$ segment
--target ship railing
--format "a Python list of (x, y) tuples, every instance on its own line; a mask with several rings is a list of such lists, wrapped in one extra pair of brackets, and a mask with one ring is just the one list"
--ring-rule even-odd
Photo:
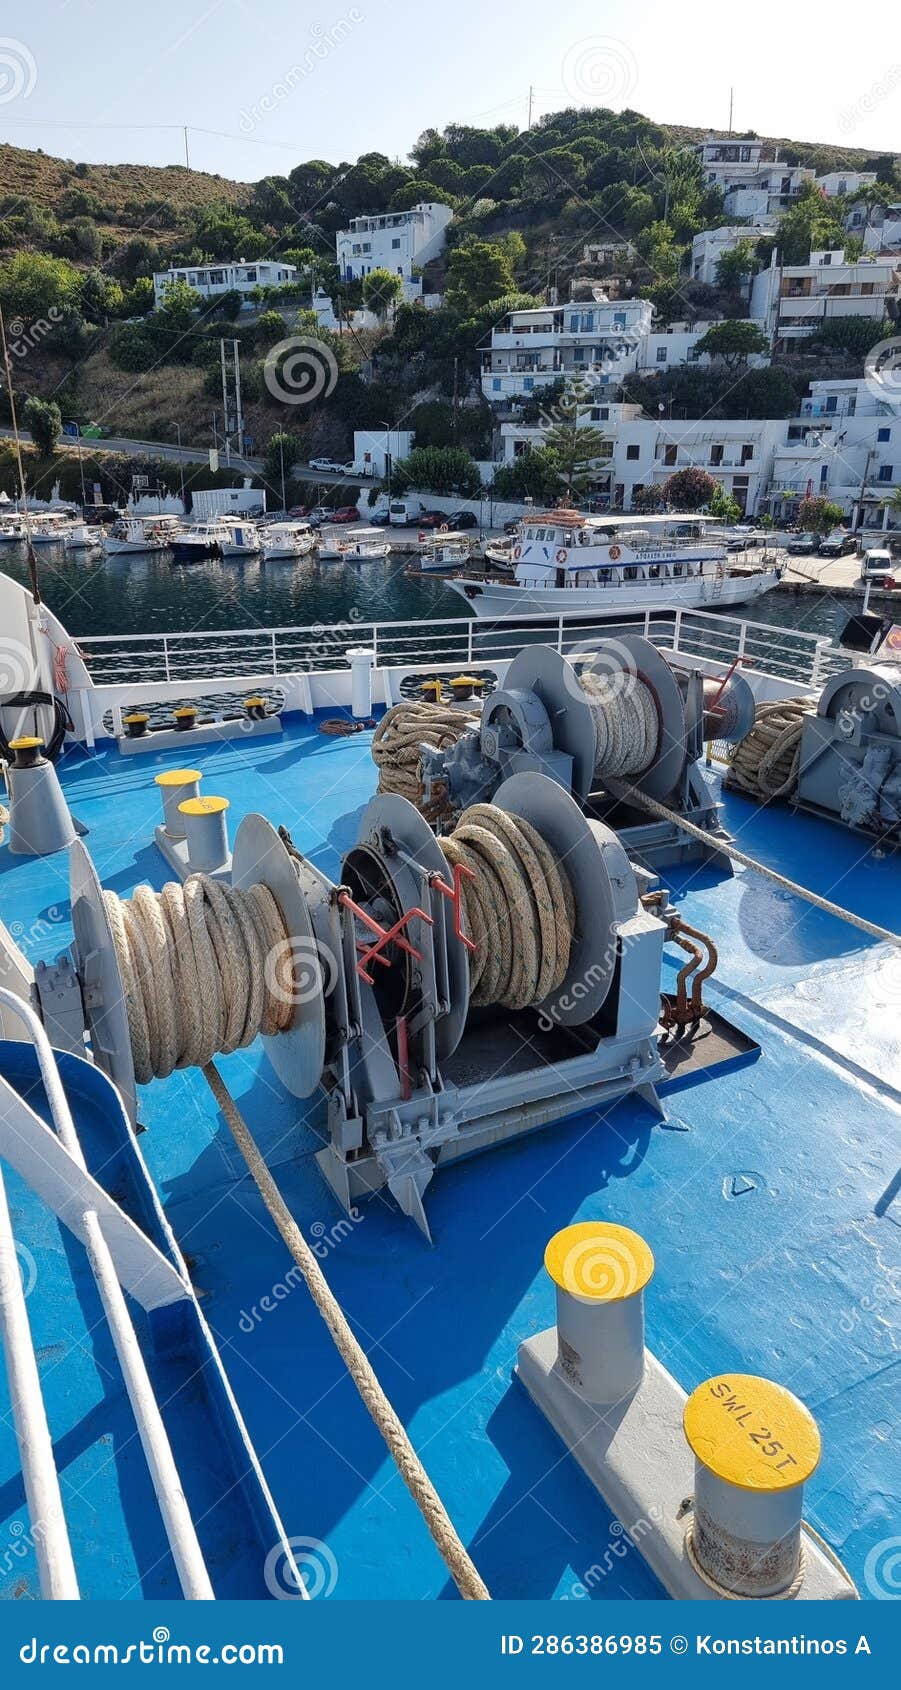
[[(84, 1245), (106, 1318), (184, 1596), (191, 1599), (210, 1599), (213, 1591), (160, 1408), (126, 1300), (126, 1291), (145, 1312), (168, 1307), (192, 1296), (186, 1280), (88, 1172), (52, 1045), (35, 1010), (13, 991), (0, 986), (0, 1004), (22, 1022), (35, 1051), (53, 1127), (0, 1075), (0, 1156)], [(77, 1599), (80, 1595), (27, 1309), (17, 1266), (16, 1242), (3, 1181), (0, 1173), (0, 1256), (7, 1268), (0, 1298), (0, 1329), (42, 1598)]]
[(363, 646), (374, 650), (376, 669), (435, 668), (512, 658), (523, 644), (545, 642), (565, 653), (610, 636), (618, 628), (643, 633), (656, 644), (726, 665), (737, 659), (747, 666), (811, 689), (852, 662), (849, 654), (833, 649), (828, 638), (805, 631), (702, 610), (651, 608), (613, 623), (610, 618), (557, 614), (506, 616), (499, 622), (467, 617), (374, 622), (348, 619), (329, 624), (152, 634), (82, 636), (77, 639), (96, 689), (120, 697), (126, 687), (138, 701), (142, 688), (152, 684), (155, 696), (178, 698), (180, 684), (198, 685), (206, 680), (233, 680), (236, 692), (245, 684), (277, 686), (281, 677), (346, 670), (350, 650)]

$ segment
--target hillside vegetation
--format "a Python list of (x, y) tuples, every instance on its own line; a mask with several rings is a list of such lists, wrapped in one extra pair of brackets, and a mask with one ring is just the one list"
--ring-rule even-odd
[[(415, 430), (423, 448), (463, 448), (481, 458), (490, 455), (494, 419), (479, 390), (480, 346), (504, 311), (593, 285), (582, 252), (588, 240), (625, 243), (617, 269), (620, 292), (650, 297), (659, 321), (739, 318), (747, 314), (747, 278), (769, 255), (769, 246), (748, 244), (710, 287), (692, 281), (688, 273), (692, 236), (726, 220), (720, 192), (705, 185), (692, 145), (705, 131), (656, 123), (636, 112), (573, 108), (544, 118), (529, 131), (456, 125), (424, 131), (403, 161), (370, 151), (353, 162), (313, 159), (251, 185), (173, 167), (90, 166), (0, 146), (0, 301), (6, 316), (17, 394), (57, 403), (63, 416), (118, 432), (171, 441), (177, 426), (199, 443), (211, 440), (210, 413), (220, 407), (219, 336), (238, 339), (247, 429), (261, 451), (274, 433), (290, 435), (290, 452), (348, 454), (353, 427), (380, 426), (386, 417)], [(422, 199), (448, 201), (455, 211), (444, 256), (425, 270), (426, 289), (445, 293), (445, 306), (434, 312), (392, 302), (393, 276), (351, 284), (339, 278), (334, 261), (334, 233), (356, 215), (406, 209)], [(162, 309), (155, 310), (151, 277), (155, 269), (276, 256), (297, 267), (299, 281), (292, 289), (259, 290), (250, 319), (236, 295), (205, 304), (184, 283), (173, 286)], [(284, 338), (299, 334), (319, 340), (335, 373), (315, 402), (287, 406), (274, 398), (265, 379), (265, 358)], [(787, 263), (805, 259), (811, 247), (845, 245), (844, 203), (809, 188), (783, 217), (777, 240)], [(895, 158), (850, 148), (783, 140), (780, 157), (824, 171), (843, 165), (876, 172), (870, 204), (901, 198)], [(674, 396), (675, 415), (715, 410), (735, 388), (735, 373), (688, 371)], [(790, 372), (771, 371), (740, 389), (750, 415), (790, 415), (799, 389)], [(320, 330), (310, 308), (314, 289), (325, 288), (345, 315), (364, 303), (379, 314), (378, 329), (332, 336)], [(827, 350), (859, 367), (867, 335), (852, 322), (844, 344)]]

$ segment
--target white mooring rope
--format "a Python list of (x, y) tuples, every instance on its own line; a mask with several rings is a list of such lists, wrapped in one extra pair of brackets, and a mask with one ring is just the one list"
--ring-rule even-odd
[(656, 757), (659, 740), (659, 719), (652, 691), (639, 677), (626, 674), (615, 676), (587, 669), (579, 675), (580, 684), (586, 695), (594, 722), (596, 738), (595, 777), (599, 779), (635, 776), (645, 771)]

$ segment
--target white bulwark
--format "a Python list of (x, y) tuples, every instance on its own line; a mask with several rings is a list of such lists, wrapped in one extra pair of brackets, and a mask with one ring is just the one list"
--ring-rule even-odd
[(410, 280), (414, 270), (440, 255), (444, 247), (447, 227), (453, 216), (452, 207), (439, 202), (421, 202), (409, 210), (357, 217), (351, 221), (349, 228), (338, 232), (336, 238), (337, 261), (341, 277), (346, 280), (362, 278), (378, 267)]
[(252, 262), (223, 263), (201, 266), (178, 266), (153, 275), (155, 308), (163, 305), (167, 288), (176, 281), (184, 282), (204, 298), (208, 298), (231, 291), (236, 291), (248, 296), (260, 287), (272, 287), (294, 283), (300, 274), (296, 267), (278, 261), (261, 260)]

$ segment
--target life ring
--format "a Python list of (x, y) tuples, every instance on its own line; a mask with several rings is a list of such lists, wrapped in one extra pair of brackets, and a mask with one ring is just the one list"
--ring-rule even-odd
[(520, 544), (513, 547), (513, 556), (514, 560), (519, 560), (522, 554), (522, 548)]
[(440, 525), (439, 530), (440, 533), (446, 533), (449, 531), (448, 524), (444, 523), (445, 524)]
[(609, 556), (612, 562), (618, 561), (621, 555), (621, 548), (617, 545), (612, 545), (609, 549)]
[(568, 557), (568, 552), (566, 548), (559, 548), (556, 553), (556, 561), (558, 564), (562, 564), (566, 562)]

